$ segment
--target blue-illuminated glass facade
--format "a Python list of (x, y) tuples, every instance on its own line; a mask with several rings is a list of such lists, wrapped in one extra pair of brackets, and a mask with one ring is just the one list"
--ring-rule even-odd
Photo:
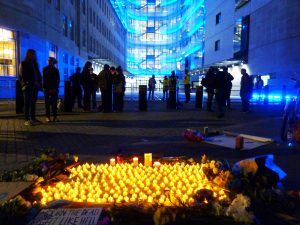
[(110, 0), (127, 31), (127, 70), (131, 73), (138, 76), (157, 75), (168, 75), (173, 70), (177, 70), (177, 74), (186, 70), (197, 68), (202, 66), (202, 62), (204, 45), (204, 26), (205, 20), (204, 16), (205, 12), (204, 4), (204, 0)]

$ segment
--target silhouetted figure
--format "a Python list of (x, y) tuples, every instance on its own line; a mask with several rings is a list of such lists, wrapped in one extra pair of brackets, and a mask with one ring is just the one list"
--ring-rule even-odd
[(228, 68), (227, 67), (223, 67), (223, 70), (225, 74), (225, 88), (224, 92), (225, 91), (224, 95), (225, 99), (225, 107), (228, 107), (226, 108), (231, 109), (231, 98), (230, 100), (232, 87), (232, 82), (234, 79), (234, 77), (228, 72)]
[(246, 69), (241, 69), (242, 78), (241, 79), (241, 85), (240, 94), (242, 102), (242, 112), (249, 112), (250, 106), (250, 101), (252, 93), (253, 87), (253, 82), (251, 77), (247, 74)]
[(93, 68), (91, 68), (90, 71), (91, 75), (92, 87), (92, 94), (91, 92), (92, 100), (92, 108), (95, 109), (97, 105), (96, 92), (97, 94), (98, 88), (98, 76), (94, 73), (93, 72)]
[(44, 67), (43, 70), (43, 86), (45, 99), (46, 117), (46, 122), (50, 122), (51, 121), (50, 116), (50, 107), (52, 110), (53, 118), (53, 122), (57, 122), (58, 121), (57, 116), (57, 105), (59, 89), (60, 78), (59, 71), (55, 66), (57, 64), (57, 60), (53, 57), (49, 57), (48, 62), (48, 66)]
[(258, 99), (260, 102), (262, 98), (261, 94), (262, 96), (262, 91), (264, 86), (264, 82), (259, 74), (256, 78), (256, 91), (258, 95)]
[(152, 77), (149, 79), (148, 84), (149, 93), (148, 96), (148, 100), (150, 100), (150, 96), (151, 96), (151, 100), (154, 100), (154, 93), (156, 85), (156, 82), (155, 77), (153, 74)]
[(82, 83), (84, 91), (84, 111), (89, 112), (91, 109), (91, 98), (93, 86), (93, 82), (91, 76), (91, 72), (90, 72), (92, 67), (92, 63), (89, 61), (87, 61), (83, 69), (82, 74)]
[(190, 101), (190, 94), (191, 90), (190, 85), (190, 76), (187, 72), (184, 77), (183, 81), (185, 92), (185, 99), (186, 97), (185, 103), (189, 103)]
[(41, 75), (37, 61), (36, 55), (36, 51), (32, 49), (28, 49), (25, 57), (24, 61), (22, 61), (19, 67), (19, 79), (21, 84), (22, 90), (24, 93), (24, 107), (25, 121), (24, 125), (29, 126), (34, 125), (35, 122), (39, 122), (36, 118), (36, 104), (38, 95), (38, 91), (41, 90), (42, 86), (42, 79)]
[(77, 102), (78, 108), (83, 108), (82, 103), (82, 86), (81, 88), (82, 83), (82, 79), (81, 68), (77, 66), (76, 71), (70, 78), (72, 89), (72, 101), (73, 107), (71, 108), (74, 108), (76, 98), (77, 98)]
[(216, 93), (216, 99), (218, 107), (218, 109), (219, 113), (218, 118), (220, 118), (224, 117), (225, 113), (224, 115), (225, 97), (225, 91), (226, 77), (226, 73), (223, 71), (218, 71), (216, 75), (215, 85)]
[(113, 80), (114, 86), (114, 100), (115, 98), (114, 105), (115, 103), (114, 108), (117, 112), (121, 112), (123, 111), (124, 103), (124, 96), (126, 83), (124, 74), (123, 73), (121, 66), (118, 66)]
[(215, 88), (216, 76), (215, 71), (213, 67), (210, 67), (204, 78), (202, 79), (201, 84), (206, 88), (207, 96), (207, 111), (212, 112), (213, 112), (212, 105), (213, 107), (213, 100), (215, 92)]
[(101, 106), (98, 107), (99, 111), (104, 111), (104, 108), (110, 108), (108, 107), (107, 106), (107, 101), (106, 103), (107, 95), (107, 80), (110, 76), (110, 72), (109, 69), (110, 69), (109, 65), (105, 64), (103, 70), (99, 73), (98, 78), (98, 85), (100, 89), (101, 95), (101, 102), (102, 100)]
[(159, 82), (163, 84), (163, 101), (167, 100), (168, 99), (169, 85), (169, 80), (167, 76), (165, 76), (163, 81), (161, 81)]

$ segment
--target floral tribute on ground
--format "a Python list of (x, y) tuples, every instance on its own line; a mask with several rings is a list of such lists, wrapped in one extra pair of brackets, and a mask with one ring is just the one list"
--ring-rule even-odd
[[(296, 224), (294, 219), (291, 215), (299, 202), (296, 196), (287, 194), (285, 190), (277, 187), (281, 177), (262, 163), (262, 159), (252, 159), (247, 162), (237, 163), (233, 167), (215, 160), (210, 160), (204, 155), (200, 161), (178, 157), (170, 159), (158, 158), (152, 164), (152, 154), (145, 154), (145, 157), (123, 158), (112, 159), (106, 164), (78, 163), (78, 157), (67, 154), (60, 154), (53, 150), (44, 153), (31, 164), (21, 170), (1, 173), (1, 181), (35, 181), (34, 185), (21, 193), (17, 197), (6, 202), (0, 208), (0, 219), (8, 224), (28, 224), (42, 208), (62, 208), (101, 207), (103, 210), (98, 224), (106, 225), (115, 224), (153, 224), (157, 225), (174, 224), (274, 224), (279, 221), (285, 221), (285, 224)], [(273, 219), (274, 223), (269, 223)]]

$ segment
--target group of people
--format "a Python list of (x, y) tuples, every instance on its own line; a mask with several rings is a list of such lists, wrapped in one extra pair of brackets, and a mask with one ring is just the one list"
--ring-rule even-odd
[[(230, 99), (232, 87), (232, 82), (234, 78), (228, 71), (228, 67), (223, 67), (220, 71), (218, 68), (210, 67), (204, 78), (202, 79), (201, 84), (206, 88), (207, 96), (207, 110), (213, 113), (213, 104), (214, 96), (217, 103), (219, 113), (218, 117), (220, 118), (224, 117), (225, 113), (225, 108), (231, 109), (231, 101)], [(242, 112), (248, 112), (249, 110), (253, 87), (253, 81), (245, 69), (241, 69), (242, 78), (241, 76), (240, 96), (242, 101)]]
[[(45, 99), (46, 122), (55, 122), (59, 121), (57, 115), (58, 108), (57, 107), (59, 90), (60, 78), (59, 70), (57, 68), (57, 60), (53, 57), (48, 57), (48, 65), (40, 72), (37, 60), (36, 51), (33, 49), (28, 49), (25, 58), (19, 65), (19, 75), (18, 79), (24, 96), (24, 103), (25, 125), (30, 126), (42, 122), (36, 119), (36, 105), (39, 91), (43, 91)], [(89, 60), (84, 66), (82, 72), (80, 67), (77, 68), (75, 73), (70, 77), (72, 88), (73, 108), (76, 100), (79, 108), (82, 108), (86, 111), (91, 111), (91, 101), (93, 110), (97, 107), (96, 92), (100, 89), (102, 101), (102, 105), (98, 106), (98, 110), (103, 112), (122, 111), (124, 106), (125, 78), (121, 67), (119, 66), (116, 68), (105, 64), (103, 69), (98, 75), (93, 72), (92, 64)], [(82, 87), (83, 89), (83, 105), (82, 102)], [(51, 111), (53, 116), (51, 121)]]
[[(126, 84), (124, 75), (121, 66), (116, 67), (110, 67), (109, 65), (105, 64), (102, 71), (98, 75), (93, 72), (92, 63), (88, 61), (84, 66), (82, 72), (79, 66), (76, 70), (76, 73), (71, 76), (70, 79), (72, 88), (73, 108), (77, 99), (78, 108), (83, 108), (87, 112), (91, 111), (91, 108), (94, 109), (97, 107), (98, 111), (109, 112), (115, 111), (120, 112), (123, 110), (124, 104), (124, 100), (125, 86)], [(97, 106), (96, 94), (100, 88), (102, 105)], [(83, 105), (82, 102), (82, 87), (83, 89)]]
[(60, 79), (59, 71), (56, 67), (57, 62), (55, 58), (49, 57), (47, 66), (43, 68), (42, 73), (40, 72), (39, 67), (37, 62), (36, 51), (32, 49), (29, 49), (26, 54), (25, 59), (20, 63), (19, 68), (19, 81), (23, 92), (24, 98), (24, 103), (25, 125), (28, 126), (32, 125), (35, 123), (39, 123), (40, 121), (36, 119), (36, 104), (38, 96), (38, 92), (43, 90), (45, 98), (46, 122), (50, 122), (50, 108), (52, 108), (53, 117), (53, 121), (56, 122), (58, 121), (57, 114), (57, 106), (58, 94)]
[[(165, 78), (161, 81), (160, 79), (160, 83), (162, 84), (163, 88), (163, 96), (162, 100), (166, 102), (169, 98), (169, 92), (170, 88), (172, 88), (176, 90), (177, 94), (177, 102), (179, 102), (179, 96), (178, 98), (179, 90), (179, 77), (175, 75), (175, 71), (172, 71), (170, 77), (166, 76), (163, 77)], [(190, 101), (190, 95), (191, 89), (190, 80), (190, 76), (188, 72), (186, 72), (184, 78), (183, 77), (183, 82), (185, 93), (185, 103), (189, 103)], [(152, 75), (148, 82), (148, 101), (150, 100), (154, 100), (154, 93), (156, 86), (156, 82), (155, 75)]]

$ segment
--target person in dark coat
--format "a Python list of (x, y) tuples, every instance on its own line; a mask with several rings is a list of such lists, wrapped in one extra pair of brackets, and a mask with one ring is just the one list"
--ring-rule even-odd
[(148, 86), (149, 91), (148, 96), (148, 101), (150, 100), (150, 96), (152, 101), (154, 100), (154, 93), (156, 85), (155, 75), (151, 75), (153, 76), (150, 78), (149, 77)]
[(213, 107), (213, 100), (215, 93), (215, 82), (216, 78), (215, 69), (212, 67), (210, 67), (205, 76), (202, 80), (201, 83), (206, 89), (207, 95), (207, 111), (212, 112), (213, 112), (212, 105)]
[(225, 91), (224, 95), (225, 99), (225, 107), (228, 107), (226, 108), (231, 109), (231, 99), (230, 99), (232, 87), (232, 82), (234, 79), (234, 77), (228, 72), (228, 68), (227, 67), (223, 67), (223, 70), (225, 74)]
[(218, 118), (221, 118), (225, 116), (224, 110), (225, 102), (225, 95), (226, 85), (225, 87), (226, 81), (226, 73), (223, 71), (218, 71), (216, 77), (215, 84), (216, 102), (217, 100), (218, 109), (219, 113)]
[(38, 64), (37, 62), (36, 51), (32, 49), (28, 49), (24, 61), (22, 61), (19, 67), (19, 80), (21, 84), (22, 90), (24, 94), (24, 107), (25, 121), (24, 125), (29, 126), (34, 125), (35, 122), (39, 122), (36, 118), (36, 104), (38, 95), (38, 91), (41, 90), (42, 86), (42, 79)]
[(90, 72), (91, 72), (92, 88), (92, 108), (95, 109), (97, 105), (97, 103), (96, 94), (98, 90), (98, 76), (94, 73), (93, 72), (93, 68), (91, 68)]
[(241, 83), (240, 94), (242, 102), (242, 112), (249, 112), (250, 106), (250, 101), (252, 93), (253, 87), (253, 82), (251, 78), (247, 73), (246, 69), (241, 69), (242, 78), (241, 79)]
[(99, 73), (98, 78), (98, 82), (101, 93), (102, 103), (101, 111), (102, 111), (107, 113), (112, 112), (112, 76), (114, 76), (115, 70), (115, 68), (114, 67), (110, 68), (109, 65), (105, 64), (103, 70)]
[(71, 77), (70, 75), (70, 79), (72, 87), (72, 100), (73, 107), (71, 108), (74, 108), (76, 98), (77, 98), (77, 102), (78, 108), (83, 108), (82, 103), (82, 86), (81, 88), (82, 83), (82, 79), (81, 68), (77, 66), (76, 71)]
[(116, 73), (113, 80), (114, 86), (114, 100), (115, 98), (114, 105), (115, 103), (114, 108), (117, 112), (121, 112), (123, 111), (124, 103), (124, 96), (126, 83), (124, 74), (123, 73), (121, 66), (118, 66), (116, 70)]
[(82, 74), (82, 83), (84, 91), (84, 111), (88, 112), (91, 111), (91, 96), (92, 92), (93, 84), (91, 76), (91, 72), (90, 71), (92, 67), (92, 63), (89, 61), (87, 61), (83, 69)]
[(57, 116), (57, 106), (59, 87), (60, 79), (59, 70), (54, 66), (57, 64), (57, 60), (53, 57), (49, 57), (48, 62), (48, 66), (44, 67), (43, 70), (43, 87), (45, 99), (46, 117), (46, 122), (50, 122), (51, 121), (50, 116), (50, 107), (52, 108), (53, 118), (53, 122), (54, 122), (58, 121)]

